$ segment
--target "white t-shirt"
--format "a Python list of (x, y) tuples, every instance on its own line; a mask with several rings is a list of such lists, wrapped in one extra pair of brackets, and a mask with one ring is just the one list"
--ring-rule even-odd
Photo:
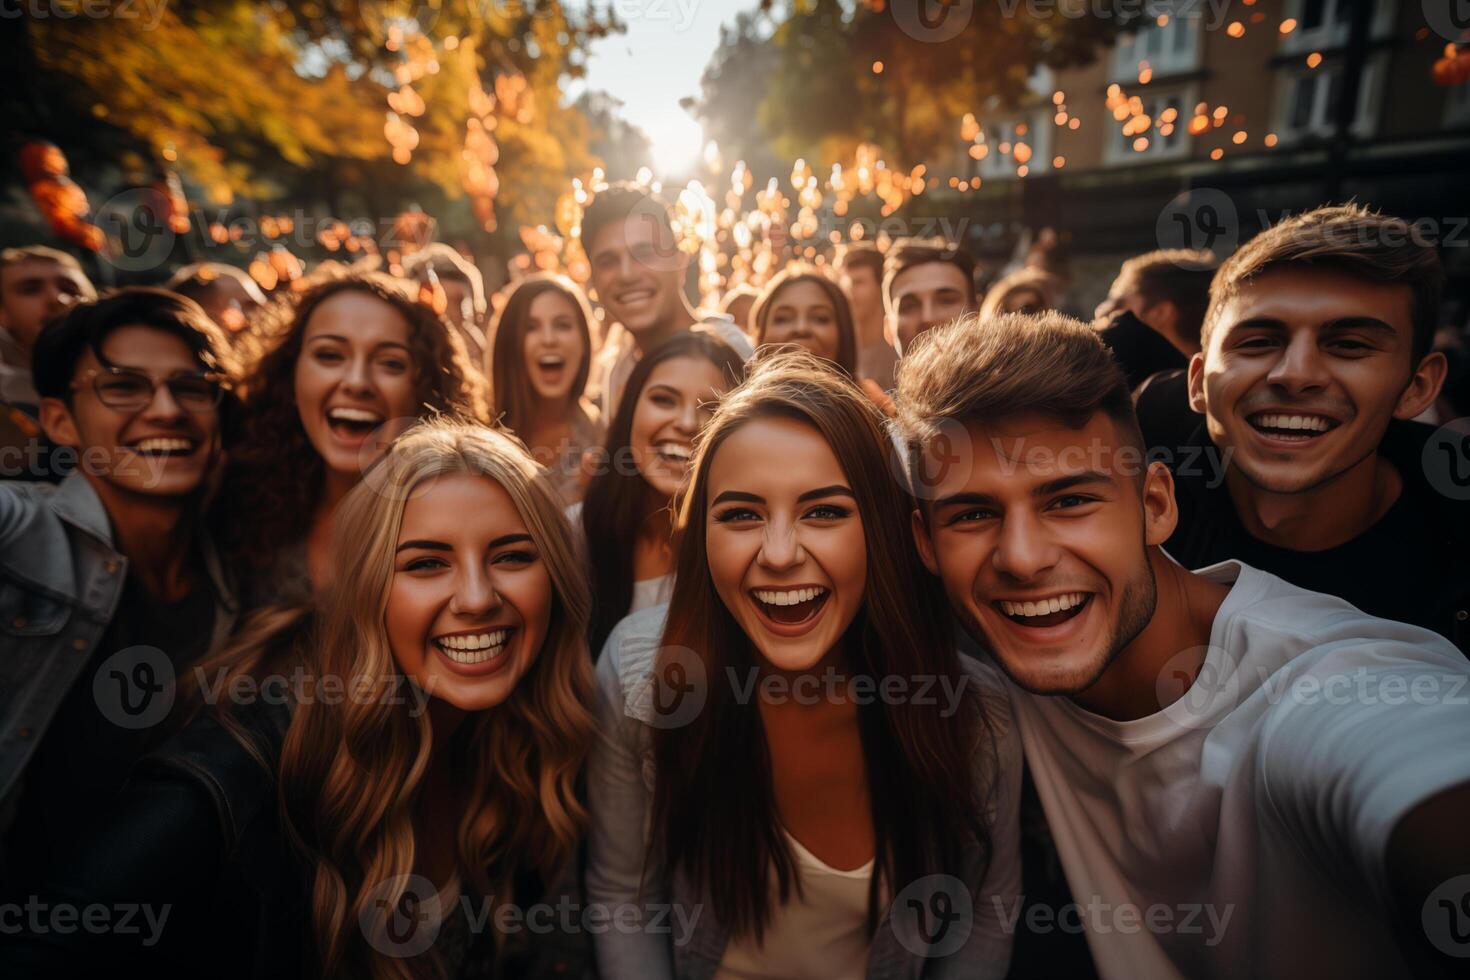
[[(1096, 965), (1104, 978), (1406, 976), (1409, 971), (1390, 932), (1384, 854), (1391, 830), (1417, 803), (1470, 778), (1470, 665), (1448, 641), (1425, 629), (1370, 617), (1341, 599), (1307, 591), (1238, 562), (1223, 562), (1198, 573), (1232, 589), (1217, 612), (1203, 669), (1182, 697), (1155, 715), (1121, 723), (1090, 713), (1068, 698), (1030, 695), (1007, 681), (1027, 758), (1076, 906), (1058, 911), (1053, 929), (1085, 930)], [(1164, 667), (1160, 691), (1184, 682)]]
[[(752, 937), (728, 941), (713, 980), (754, 980), (758, 978), (779, 977), (794, 980), (864, 980), (870, 942), (867, 928), (868, 892), (875, 863), (873, 858), (857, 869), (841, 870), (828, 866), (783, 829), (786, 841), (800, 872), (801, 895), (792, 894), (785, 904), (777, 906), (760, 945)], [(772, 874), (772, 891), (777, 888)]]

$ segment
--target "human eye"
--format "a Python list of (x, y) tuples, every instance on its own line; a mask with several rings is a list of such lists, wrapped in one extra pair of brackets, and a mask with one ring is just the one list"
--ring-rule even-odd
[(1063, 495), (1056, 498), (1049, 505), (1050, 510), (1075, 510), (1101, 502), (1100, 498), (1087, 494), (1073, 493)]
[(409, 573), (433, 571), (448, 567), (448, 563), (444, 559), (434, 556), (423, 556), (416, 558), (412, 558), (404, 564), (402, 570)]
[(536, 553), (528, 549), (515, 549), (497, 554), (493, 560), (493, 564), (514, 567), (523, 567), (534, 563), (538, 557)]
[(402, 373), (408, 369), (408, 361), (400, 355), (387, 355), (378, 359), (379, 366), (392, 373)]
[(816, 505), (807, 512), (805, 516), (810, 519), (832, 521), (843, 520), (851, 515), (851, 510), (840, 505), (828, 503)]
[(975, 525), (999, 516), (992, 508), (976, 506), (957, 510), (952, 513), (945, 519), (944, 524), (950, 526)]
[(312, 355), (315, 360), (324, 364), (334, 364), (342, 362), (344, 359), (342, 352), (334, 347), (322, 345), (314, 348)]
[(748, 507), (735, 506), (726, 508), (715, 513), (712, 518), (715, 523), (722, 524), (749, 523), (760, 520), (760, 515)]
[(660, 391), (649, 394), (649, 399), (651, 403), (662, 408), (673, 408), (677, 406), (677, 399), (669, 393)]

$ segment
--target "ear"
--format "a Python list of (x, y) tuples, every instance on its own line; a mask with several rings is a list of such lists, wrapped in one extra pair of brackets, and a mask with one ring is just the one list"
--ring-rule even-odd
[(1429, 354), (1422, 360), (1409, 380), (1394, 409), (1393, 416), (1398, 419), (1412, 419), (1430, 408), (1438, 397), (1447, 375), (1448, 365), (1444, 354), (1436, 351)]
[(39, 421), (48, 438), (55, 445), (81, 448), (81, 438), (71, 411), (64, 401), (57, 398), (47, 397), (41, 399), (39, 407)]
[(1197, 413), (1206, 414), (1206, 401), (1204, 391), (1203, 375), (1204, 367), (1204, 353), (1200, 352), (1192, 355), (1187, 371), (1188, 391), (1188, 397), (1190, 408)]
[(1163, 463), (1158, 461), (1149, 464), (1142, 490), (1144, 510), (1146, 544), (1151, 546), (1162, 545), (1174, 532), (1178, 523), (1178, 513), (1171, 470)]
[(920, 509), (916, 507), (911, 514), (911, 528), (916, 548), (922, 562), (931, 574), (939, 576), (940, 572), (932, 542), (930, 538), (926, 521)]

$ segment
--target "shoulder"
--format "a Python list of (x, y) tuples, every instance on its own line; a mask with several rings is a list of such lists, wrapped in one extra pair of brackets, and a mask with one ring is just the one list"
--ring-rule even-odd
[(605, 643), (598, 660), (597, 673), (599, 684), (606, 693), (614, 694), (625, 705), (626, 714), (646, 721), (652, 717), (652, 706), (647, 703), (648, 687), (644, 682), (652, 672), (657, 658), (668, 609), (666, 603), (640, 610), (624, 618), (616, 625)]
[(709, 314), (698, 322), (716, 334), (729, 345), (744, 359), (748, 360), (753, 355), (753, 347), (748, 337), (735, 322), (733, 318), (723, 314)]

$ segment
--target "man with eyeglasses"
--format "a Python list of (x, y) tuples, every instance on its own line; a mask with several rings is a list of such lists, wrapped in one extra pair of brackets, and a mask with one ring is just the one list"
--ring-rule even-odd
[(14, 819), (0, 854), (0, 881), (19, 886), (70, 841), (122, 783), (131, 764), (170, 732), (175, 681), (234, 625), (234, 599), (199, 525), (208, 480), (221, 451), (222, 419), (234, 402), (226, 388), (228, 341), (195, 302), (162, 290), (133, 287), (76, 307), (45, 328), (35, 342), (33, 368), (43, 429), (60, 452), (74, 456), (75, 470), (59, 483), (0, 483), (0, 832)]

